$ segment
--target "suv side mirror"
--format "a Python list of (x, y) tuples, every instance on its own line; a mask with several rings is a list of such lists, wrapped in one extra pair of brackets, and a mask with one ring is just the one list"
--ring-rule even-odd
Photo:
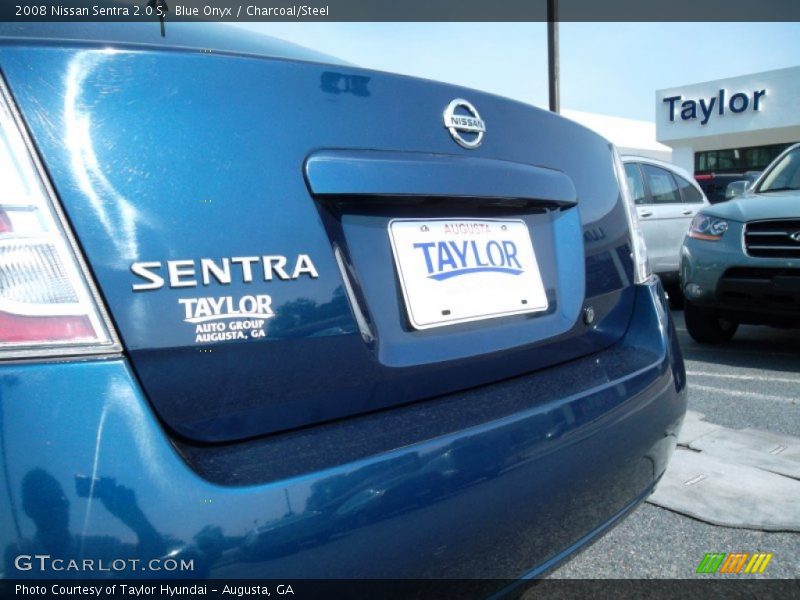
[(728, 184), (725, 191), (725, 199), (729, 200), (742, 195), (749, 189), (750, 182), (746, 180), (738, 180)]

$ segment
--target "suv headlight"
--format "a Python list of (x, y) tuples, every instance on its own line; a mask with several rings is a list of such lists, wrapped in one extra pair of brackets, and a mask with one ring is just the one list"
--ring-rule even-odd
[(728, 223), (726, 220), (699, 213), (693, 219), (688, 232), (688, 236), (692, 238), (710, 241), (719, 241), (728, 228)]
[(639, 284), (645, 283), (650, 279), (651, 274), (644, 237), (639, 222), (634, 200), (628, 186), (624, 167), (616, 147), (613, 147), (613, 154), (614, 169), (625, 207), (632, 243), (632, 258), (634, 265), (634, 283)]

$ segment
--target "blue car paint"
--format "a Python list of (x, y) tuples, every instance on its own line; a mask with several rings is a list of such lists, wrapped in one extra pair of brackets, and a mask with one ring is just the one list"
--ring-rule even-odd
[(536, 207), (550, 202), (554, 207), (567, 208), (577, 203), (576, 191), (569, 177), (559, 171), (511, 162), (460, 156), (393, 152), (336, 150), (314, 152), (305, 162), (305, 174), (312, 194), (318, 197), (333, 197), (345, 195), (361, 197), (368, 203), (373, 196), (422, 196), (470, 198), (480, 198), (487, 204), (509, 199), (526, 200)]
[[(660, 284), (637, 287), (635, 310), (628, 334), (616, 346), (574, 364), (601, 383), (570, 396), (529, 397), (529, 408), (480, 425), (324, 469), (263, 483), (232, 486), (211, 483), (191, 469), (172, 446), (125, 360), (7, 365), (0, 368), (0, 424), (3, 464), (0, 492), (0, 535), (4, 541), (6, 577), (42, 576), (38, 571), (16, 572), (12, 560), (20, 554), (75, 555), (93, 559), (174, 557), (194, 561), (194, 571), (183, 575), (222, 577), (472, 577), (503, 578), (538, 574), (567, 549), (576, 550), (646, 495), (662, 475), (685, 410), (685, 373)], [(87, 497), (77, 481), (90, 477), (115, 492)], [(646, 366), (631, 371), (631, 362), (614, 357), (623, 350), (645, 358)], [(449, 460), (448, 453), (472, 457), (486, 453), (487, 448), (495, 449), (488, 460)], [(545, 372), (518, 379), (534, 389)], [(571, 384), (559, 374), (564, 391)]]
[[(14, 44), (0, 45), (0, 64), (59, 194), (140, 381), (161, 418), (179, 435), (202, 441), (230, 441), (429, 398), (542, 368), (605, 348), (624, 335), (631, 309), (629, 237), (607, 141), (578, 125), (523, 104), (449, 85), (346, 67), (261, 58), (103, 46)], [(515, 217), (528, 222), (551, 306), (549, 312), (457, 325), (435, 331), (415, 331), (403, 322), (402, 296), (392, 277), (387, 221), (400, 217)], [(320, 277), (248, 283), (236, 276), (230, 284), (134, 292), (133, 262), (272, 255), (296, 256), (311, 256)], [(261, 340), (198, 345), (194, 327), (184, 322), (179, 299), (254, 294), (269, 294), (277, 316), (267, 322), (267, 336)], [(379, 150), (406, 156), (388, 169), (396, 174), (394, 188), (364, 199), (361, 187), (344, 194), (312, 194), (313, 159), (326, 149)], [(523, 173), (531, 188), (525, 198), (464, 198), (459, 179), (433, 179), (424, 157), (458, 173), (463, 160), (498, 178), (500, 164)], [(466, 95), (478, 104), (491, 130), (476, 152), (457, 147), (443, 126), (440, 111), (454, 97)], [(598, 326), (586, 328), (578, 317), (585, 301), (594, 306)], [(335, 248), (352, 278), (354, 299), (347, 299)], [(366, 343), (350, 307), (357, 302), (371, 333)], [(330, 87), (333, 76), (364, 79), (360, 87)], [(584, 244), (581, 238), (587, 228), (604, 232), (598, 244)], [(402, 205), (405, 189), (433, 200)], [(397, 187), (397, 179), (417, 177), (416, 186)], [(573, 188), (579, 205), (569, 208)], [(568, 201), (553, 205), (553, 194)]]
[[(538, 574), (597, 535), (648, 494), (663, 472), (685, 409), (685, 373), (660, 284), (634, 286), (629, 234), (607, 142), (586, 129), (531, 107), (470, 90), (336, 65), (289, 61), (319, 59), (284, 48), (253, 50), (252, 38), (211, 53), (152, 46), (158, 39), (132, 37), (109, 45), (82, 40), (99, 29), (74, 29), (67, 43), (5, 28), (0, 66), (25, 119), (123, 340), (126, 355), (106, 360), (0, 365), (0, 427), (2, 456), (0, 522), (6, 576), (42, 576), (13, 569), (14, 555), (41, 552), (99, 558), (174, 556), (195, 561), (194, 577), (509, 577)], [(435, 331), (412, 331), (402, 322), (403, 306), (387, 265), (392, 265), (385, 224), (399, 217), (522, 217), (531, 229), (551, 307), (546, 313), (466, 324)], [(258, 286), (272, 295), (278, 313), (263, 343), (222, 343), (201, 354), (174, 314), (181, 290), (133, 293), (131, 261), (272, 254), (310, 254), (321, 276)], [(467, 95), (489, 127), (482, 147), (473, 152), (457, 147), (440, 124), (440, 111), (452, 98)], [(491, 195), (464, 197), (465, 183), (439, 179), (436, 169), (469, 169), (490, 176), (507, 166), (514, 175)], [(394, 159), (381, 178), (353, 183), (341, 156), (363, 162), (376, 152)], [(384, 430), (388, 418), (401, 413), (409, 417), (398, 433)], [(320, 175), (313, 163), (321, 155), (341, 159)], [(249, 286), (234, 280), (224, 294), (252, 293)], [(598, 317), (590, 326), (579, 318), (587, 303)], [(424, 204), (403, 202), (404, 192), (428, 198)], [(188, 38), (180, 46), (203, 48)]]

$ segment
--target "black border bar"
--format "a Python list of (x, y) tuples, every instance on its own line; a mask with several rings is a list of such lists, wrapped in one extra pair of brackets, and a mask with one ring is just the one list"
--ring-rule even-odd
[[(167, 7), (165, 21), (273, 22), (277, 21), (324, 22), (547, 22), (547, 0), (211, 0), (0, 0), (0, 21), (17, 22), (93, 22), (156, 21)], [(800, 2), (795, 0), (629, 0), (558, 0), (559, 22), (779, 22), (800, 21)]]
[[(320, 598), (343, 600), (379, 598), (383, 600), (466, 600), (474, 598), (521, 598), (528, 600), (587, 598), (617, 600), (687, 600), (697, 598), (712, 600), (736, 600), (740, 599), (777, 600), (800, 597), (800, 580), (773, 580), (746, 578), (742, 576), (709, 578), (700, 575), (697, 579), (665, 580), (577, 580), (555, 579), (532, 580), (476, 579), (377, 579), (355, 580), (350, 579), (312, 580), (297, 579), (243, 580), (199, 580), (73, 579), (0, 580), (0, 599), (34, 598), (50, 600), (117, 599), (147, 598), (176, 600), (285, 599), (300, 600)], [(129, 587), (145, 591), (144, 595), (135, 595)]]

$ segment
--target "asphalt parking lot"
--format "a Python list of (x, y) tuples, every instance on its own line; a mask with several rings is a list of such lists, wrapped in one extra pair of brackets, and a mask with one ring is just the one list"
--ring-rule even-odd
[[(734, 429), (752, 428), (792, 436), (800, 436), (800, 333), (796, 330), (781, 330), (764, 327), (741, 326), (730, 344), (719, 347), (703, 346), (691, 340), (686, 331), (682, 311), (672, 311), (685, 359), (689, 385), (688, 408), (703, 414), (708, 422)], [(696, 569), (707, 552), (772, 552), (774, 556), (765, 572), (757, 577), (782, 578), (800, 578), (800, 532), (770, 532), (713, 525), (645, 502), (622, 523), (582, 553), (550, 574), (550, 578), (697, 578)], [(742, 575), (703, 575), (703, 577), (742, 577)]]

